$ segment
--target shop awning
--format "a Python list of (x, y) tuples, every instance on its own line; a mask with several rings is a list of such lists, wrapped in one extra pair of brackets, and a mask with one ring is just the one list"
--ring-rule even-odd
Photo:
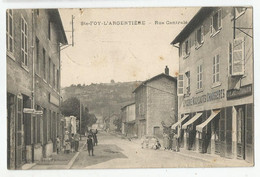
[(203, 113), (198, 113), (182, 126), (183, 129), (187, 129), (187, 126), (191, 124), (197, 120), (202, 114)]
[(172, 128), (170, 129), (174, 129), (179, 125), (186, 119), (190, 116), (188, 115), (184, 115), (184, 117), (182, 118), (170, 127)]
[(199, 125), (196, 126), (196, 130), (200, 132), (202, 132), (203, 128), (212, 120), (215, 118), (213, 117), (215, 117), (219, 114), (220, 110), (216, 110), (218, 111), (213, 111), (209, 118)]

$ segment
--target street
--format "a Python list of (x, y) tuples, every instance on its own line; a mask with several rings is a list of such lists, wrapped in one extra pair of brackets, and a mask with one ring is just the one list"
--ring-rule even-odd
[(112, 134), (104, 132), (99, 132), (98, 137), (99, 145), (94, 147), (94, 156), (89, 156), (88, 152), (85, 145), (86, 141), (86, 137), (84, 137), (80, 143), (80, 151), (76, 153), (54, 155), (54, 161), (50, 163), (39, 163), (31, 169), (81, 169), (122, 168), (167, 168), (204, 167), (221, 167), (229, 165), (230, 166), (250, 166), (250, 164), (246, 162), (237, 160), (233, 160), (211, 155), (197, 153), (195, 152), (182, 150), (179, 152), (175, 152), (167, 150), (166, 151), (161, 149), (157, 150), (149, 149), (142, 149), (140, 139), (132, 140), (127, 139), (120, 136), (116, 134)]
[(141, 148), (140, 140), (136, 140), (130, 141), (126, 139), (106, 133), (100, 133), (98, 137), (99, 139), (99, 145), (94, 147), (94, 156), (89, 156), (88, 151), (84, 148), (80, 153), (71, 168), (75, 169), (90, 168), (88, 169), (103, 168), (155, 168), (188, 167), (209, 167), (214, 164), (201, 160), (193, 159), (192, 158), (183, 156), (175, 152), (169, 151), (160, 150), (144, 149)]

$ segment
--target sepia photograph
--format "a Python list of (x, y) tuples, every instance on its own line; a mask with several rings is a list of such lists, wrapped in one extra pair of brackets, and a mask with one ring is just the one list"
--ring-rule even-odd
[(6, 9), (6, 124), (7, 158), (6, 167), (10, 170), (95, 169), (176, 168), (246, 167), (255, 167), (254, 102), (253, 6), (210, 6), (208, 7), (149, 7), (105, 8), (41, 8), (37, 9), (13, 8)]

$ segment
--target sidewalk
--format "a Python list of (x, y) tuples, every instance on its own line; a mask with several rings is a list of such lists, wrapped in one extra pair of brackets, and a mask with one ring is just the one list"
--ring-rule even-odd
[[(214, 154), (209, 154), (205, 153), (203, 154), (195, 151), (189, 150), (183, 149), (185, 148), (180, 148), (180, 150), (181, 151), (177, 152), (171, 150), (165, 151), (161, 149), (158, 151), (167, 152), (176, 153), (179, 155), (184, 156), (190, 158), (201, 160), (208, 162), (212, 164), (217, 167), (226, 167), (224, 166), (231, 167), (253, 167), (254, 165), (245, 161), (245, 160), (234, 159), (230, 159)], [(131, 139), (131, 141), (130, 141), (127, 139), (125, 139), (125, 140), (136, 144), (141, 146), (142, 140), (140, 139)], [(122, 139), (124, 139), (123, 137)]]
[(40, 161), (35, 163), (37, 164), (33, 166), (29, 169), (67, 169), (71, 168), (72, 165), (78, 156), (80, 152), (84, 148), (86, 141), (86, 137), (82, 137), (82, 139), (79, 143), (79, 152), (75, 152), (67, 154), (65, 154), (62, 152), (58, 154), (56, 154), (56, 153), (51, 156), (52, 160), (48, 161)]

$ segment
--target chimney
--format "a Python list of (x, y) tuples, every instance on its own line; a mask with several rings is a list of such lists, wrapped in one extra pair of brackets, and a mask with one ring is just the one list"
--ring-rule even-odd
[(169, 75), (169, 69), (167, 65), (166, 64), (165, 70), (165, 74), (168, 75)]

